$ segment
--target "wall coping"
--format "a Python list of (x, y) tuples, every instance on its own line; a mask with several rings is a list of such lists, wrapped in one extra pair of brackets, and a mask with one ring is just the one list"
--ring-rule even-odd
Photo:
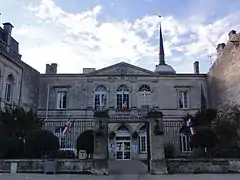
[(205, 162), (220, 161), (240, 161), (240, 158), (203, 158), (199, 159), (189, 158), (168, 158), (170, 159), (166, 159), (166, 161), (170, 161), (173, 162), (173, 161), (177, 162), (181, 161), (186, 162)]

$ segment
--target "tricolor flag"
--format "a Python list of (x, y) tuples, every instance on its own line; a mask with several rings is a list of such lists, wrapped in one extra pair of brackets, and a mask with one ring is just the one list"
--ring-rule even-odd
[(123, 93), (123, 97), (122, 108), (122, 112), (126, 112), (127, 110), (127, 98), (125, 97), (128, 97), (124, 94)]
[(62, 134), (65, 135), (69, 132), (70, 132), (71, 126), (72, 124), (70, 120), (69, 119), (66, 123), (63, 131)]
[(191, 119), (190, 117), (189, 120), (187, 122), (187, 127), (189, 127), (190, 135), (192, 135), (196, 134), (196, 131), (192, 124)]

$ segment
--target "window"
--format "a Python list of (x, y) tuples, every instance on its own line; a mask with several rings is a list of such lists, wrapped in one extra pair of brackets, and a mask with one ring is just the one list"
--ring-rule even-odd
[(146, 153), (147, 151), (146, 146), (147, 148), (146, 144), (147, 140), (146, 142), (146, 136), (144, 135), (140, 135), (139, 138), (139, 152), (142, 153)]
[(5, 101), (9, 103), (12, 101), (13, 87), (14, 83), (14, 79), (12, 75), (10, 75), (12, 74), (8, 75), (5, 87)]
[(142, 85), (139, 89), (138, 91), (139, 93), (139, 106), (141, 107), (145, 106), (149, 106), (151, 103), (151, 91), (150, 87), (146, 85)]
[(124, 85), (122, 85), (118, 87), (117, 92), (117, 110), (120, 111), (124, 111), (128, 109), (129, 109), (129, 89)]
[(181, 109), (185, 109), (189, 108), (188, 97), (188, 91), (179, 91), (179, 98), (178, 96), (179, 100), (179, 108)]
[(192, 147), (190, 145), (191, 137), (184, 134), (185, 133), (180, 133), (180, 151), (183, 153), (188, 153), (193, 151)]
[(107, 101), (107, 90), (105, 86), (101, 85), (99, 85), (95, 90), (94, 103), (95, 101), (95, 109), (104, 109), (106, 107)]
[(139, 152), (142, 153), (146, 153), (147, 151), (147, 142), (146, 129), (145, 125), (142, 125), (139, 129)]
[(57, 94), (57, 108), (60, 109), (65, 109), (66, 107), (67, 93), (66, 91), (58, 91)]

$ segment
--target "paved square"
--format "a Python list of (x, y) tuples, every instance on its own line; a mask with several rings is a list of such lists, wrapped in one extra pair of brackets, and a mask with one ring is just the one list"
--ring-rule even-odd
[(240, 178), (240, 174), (190, 174), (182, 175), (184, 174), (166, 175), (159, 176), (161, 175), (115, 175), (103, 176), (83, 175), (69, 175), (63, 174), (55, 175), (35, 174), (0, 174), (0, 179), (3, 180), (78, 180), (82, 179), (87, 180), (94, 180), (92, 179), (101, 180), (211, 180), (209, 179), (215, 180), (213, 179), (222, 180), (239, 180)]

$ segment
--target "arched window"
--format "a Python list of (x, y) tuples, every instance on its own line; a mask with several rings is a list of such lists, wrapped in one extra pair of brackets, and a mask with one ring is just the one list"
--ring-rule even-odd
[(139, 106), (140, 108), (144, 106), (150, 106), (151, 104), (151, 91), (150, 87), (146, 85), (142, 85), (142, 87), (141, 85), (138, 91), (139, 95)]
[(122, 85), (118, 87), (117, 92), (117, 110), (120, 111), (124, 112), (128, 110), (129, 108), (129, 90), (127, 86), (123, 85)]
[(138, 132), (139, 130), (139, 138), (138, 136), (139, 143), (138, 141), (139, 145), (139, 153), (147, 153), (147, 138), (146, 127), (147, 126), (143, 125), (139, 128)]
[(104, 109), (106, 108), (107, 100), (107, 91), (106, 87), (102, 85), (98, 85), (95, 90), (94, 95), (95, 109), (100, 110)]
[(12, 101), (13, 88), (14, 82), (14, 78), (12, 74), (9, 74), (6, 81), (5, 90), (5, 101), (9, 103)]
[(187, 135), (188, 129), (187, 131), (187, 126), (186, 128), (185, 126), (181, 128), (180, 131), (180, 139), (179, 137), (180, 141), (180, 151), (183, 153), (188, 153), (193, 151), (193, 148), (190, 146), (191, 136)]

